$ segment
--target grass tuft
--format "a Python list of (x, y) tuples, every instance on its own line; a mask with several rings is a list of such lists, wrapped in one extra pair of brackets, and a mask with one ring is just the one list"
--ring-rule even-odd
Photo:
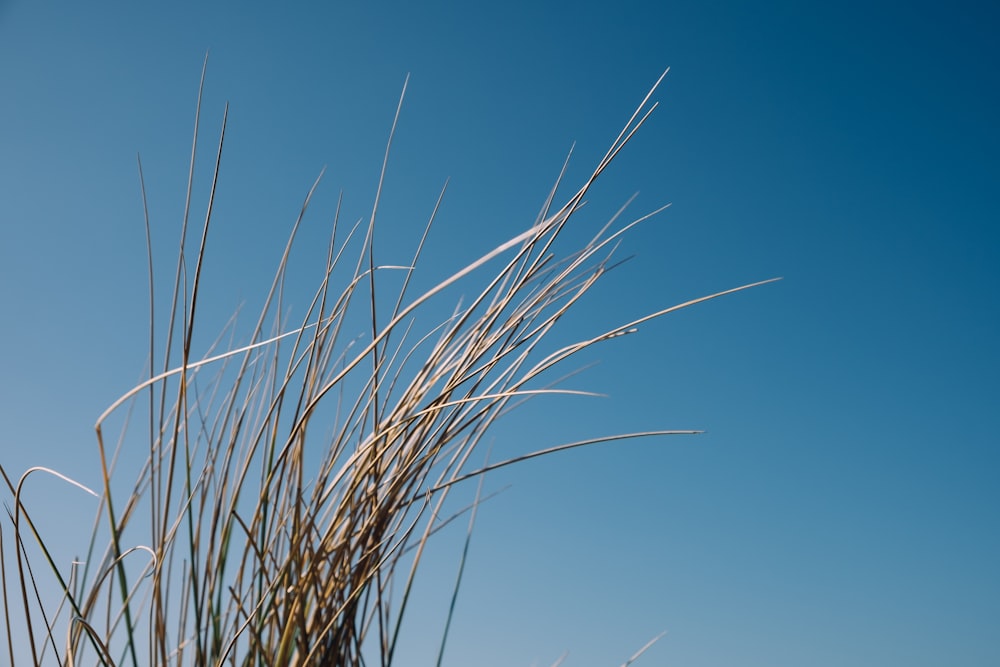
[[(292, 323), (284, 313), (286, 274), (294, 238), (320, 180), (312, 185), (290, 235), (262, 309), (244, 345), (232, 345), (233, 324), (203, 356), (195, 356), (201, 277), (225, 138), (227, 107), (219, 134), (207, 208), (198, 234), (190, 228), (204, 71), (199, 92), (184, 214), (166, 326), (155, 319), (153, 258), (145, 183), (138, 163), (149, 251), (150, 335), (148, 377), (111, 404), (94, 426), (101, 474), (97, 492), (55, 470), (31, 469), (15, 481), (0, 467), (13, 500), (7, 511), (11, 526), (0, 529), (0, 567), (7, 655), (40, 665), (389, 665), (397, 660), (400, 632), (428, 540), (452, 519), (469, 514), (469, 534), (482, 491), (458, 513), (445, 501), (458, 485), (493, 470), (539, 456), (614, 440), (696, 433), (663, 430), (596, 437), (481, 464), (483, 439), (497, 419), (526, 399), (557, 393), (580, 394), (544, 380), (551, 371), (582, 351), (633, 332), (650, 319), (754, 285), (747, 285), (678, 304), (559, 348), (548, 344), (550, 331), (612, 267), (615, 246), (623, 234), (649, 215), (620, 225), (617, 217), (582, 247), (562, 253), (556, 243), (593, 184), (651, 114), (657, 81), (591, 174), (563, 204), (555, 206), (558, 181), (535, 222), (428, 290), (411, 294), (411, 277), (438, 209), (436, 205), (409, 266), (377, 265), (374, 260), (376, 218), (384, 180), (381, 176), (370, 218), (342, 232), (338, 207), (321, 280), (302, 319)], [(66, 567), (52, 555), (20, 493), (32, 473), (43, 472), (99, 497), (97, 515), (84, 556)], [(425, 327), (426, 314), (458, 284), (475, 286), (471, 299)], [(124, 484), (123, 446), (138, 434), (145, 443), (145, 459), (130, 483)], [(437, 661), (441, 663), (465, 559), (463, 555)], [(61, 595), (54, 605), (45, 599), (43, 582), (53, 582)], [(402, 103), (402, 96), (387, 146), (382, 177)], [(402, 272), (401, 288), (384, 277)], [(110, 436), (112, 419), (120, 421), (118, 436)], [(365, 334), (348, 337), (361, 321)]]

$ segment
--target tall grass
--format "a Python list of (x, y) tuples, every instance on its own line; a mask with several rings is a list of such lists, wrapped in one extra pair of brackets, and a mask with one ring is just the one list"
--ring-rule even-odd
[[(326, 255), (325, 272), (301, 320), (290, 323), (284, 315), (286, 275), (294, 237), (319, 180), (306, 197), (259, 315), (243, 344), (234, 344), (235, 324), (204, 354), (195, 355), (202, 269), (225, 136), (224, 114), (203, 224), (194, 234), (191, 196), (199, 131), (196, 120), (179, 254), (165, 327), (157, 320), (151, 246), (149, 377), (113, 403), (95, 423), (101, 476), (93, 491), (63, 472), (34, 468), (16, 479), (0, 468), (13, 499), (0, 538), (7, 657), (45, 665), (389, 665), (397, 662), (400, 632), (428, 541), (441, 527), (478, 504), (468, 492), (458, 507), (445, 501), (454, 490), (496, 468), (571, 448), (622, 439), (694, 432), (665, 430), (596, 437), (485, 464), (481, 444), (497, 419), (526, 399), (548, 393), (573, 393), (546, 379), (579, 352), (627, 334), (646, 321), (749, 285), (668, 307), (565, 346), (551, 345), (549, 333), (612, 266), (615, 246), (624, 233), (649, 216), (622, 222), (619, 215), (583, 246), (563, 253), (555, 242), (582, 205), (587, 191), (650, 115), (654, 85), (591, 174), (564, 203), (557, 205), (555, 186), (537, 218), (516, 235), (426, 291), (411, 293), (410, 284), (434, 215), (408, 266), (377, 266), (373, 246), (381, 178), (371, 217), (346, 228), (336, 221)], [(59, 562), (20, 495), (27, 481), (38, 473), (51, 474), (96, 497), (97, 514), (89, 543), (74, 563)], [(476, 285), (471, 298), (425, 327), (418, 314), (442, 312), (432, 308), (457, 284)], [(133, 481), (123, 485), (122, 447), (140, 434), (147, 456)], [(43, 593), (47, 581), (55, 582), (60, 598), (50, 601)], [(382, 277), (392, 272), (402, 277), (391, 292)], [(364, 335), (348, 335), (360, 318), (364, 321)], [(109, 435), (112, 417), (121, 422), (118, 436)]]

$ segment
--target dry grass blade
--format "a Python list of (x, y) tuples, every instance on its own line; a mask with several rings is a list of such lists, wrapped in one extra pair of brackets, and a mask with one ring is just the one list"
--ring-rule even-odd
[(649, 641), (628, 659), (621, 667), (627, 667), (636, 661), (640, 657), (650, 648), (659, 641), (662, 637), (666, 635), (666, 630)]

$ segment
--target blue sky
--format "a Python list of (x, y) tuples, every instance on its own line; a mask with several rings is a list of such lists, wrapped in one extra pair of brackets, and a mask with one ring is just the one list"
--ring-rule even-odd
[[(818, 6), (789, 2), (384, 3), (167, 5), (0, 3), (0, 369), (0, 457), (9, 471), (45, 464), (97, 481), (92, 423), (143, 371), (146, 341), (145, 248), (135, 155), (141, 152), (161, 266), (172, 256), (182, 205), (197, 84), (206, 50), (211, 51), (202, 115), (207, 147), (229, 101), (229, 125), (208, 274), (208, 309), (221, 324), (241, 301), (260, 297), (306, 191), (326, 164), (304, 245), (319, 242), (342, 189), (347, 220), (369, 212), (388, 131), (405, 75), (411, 75), (390, 165), (380, 226), (384, 260), (405, 263), (445, 179), (451, 178), (429, 263), (456, 267), (530, 225), (574, 141), (569, 185), (587, 175), (662, 69), (672, 68), (656, 96), (661, 105), (590, 196), (583, 237), (636, 191), (635, 213), (673, 205), (627, 237), (621, 252), (636, 256), (599, 286), (565, 328), (584, 336), (694, 296), (780, 275), (785, 280), (656, 321), (590, 357), (602, 363), (575, 380), (574, 387), (608, 392), (608, 399), (558, 398), (529, 408), (497, 436), (527, 450), (590, 435), (655, 428), (706, 429), (698, 438), (601, 446), (511, 468), (488, 478), (486, 488), (512, 487), (481, 509), (446, 665), (548, 665), (568, 650), (567, 666), (617, 665), (662, 629), (669, 632), (640, 665), (994, 665), (1000, 663), (1000, 503), (998, 242), (1000, 162), (997, 12), (984, 3), (849, 2)], [(457, 560), (456, 542), (445, 537), (426, 572), (422, 612), (408, 640), (414, 665), (432, 656)]]

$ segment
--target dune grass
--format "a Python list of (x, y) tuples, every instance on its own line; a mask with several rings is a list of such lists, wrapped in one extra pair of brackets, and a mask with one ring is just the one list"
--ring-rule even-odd
[[(453, 518), (473, 513), (480, 496), (465, 495), (458, 508), (445, 502), (453, 490), (491, 470), (537, 456), (613, 440), (695, 433), (671, 430), (621, 434), (568, 443), (488, 463), (482, 442), (496, 420), (524, 400), (548, 393), (572, 393), (547, 378), (579, 352), (630, 333), (646, 321), (750, 285), (671, 306), (564, 346), (551, 345), (549, 332), (612, 266), (615, 246), (623, 234), (647, 217), (612, 220), (583, 247), (558, 253), (556, 240), (581, 206), (587, 191), (650, 115), (656, 83), (591, 174), (563, 204), (556, 205), (558, 181), (537, 218), (516, 235), (426, 291), (410, 294), (410, 276), (420, 261), (427, 230), (407, 266), (376, 266), (373, 252), (378, 196), (368, 219), (331, 233), (324, 274), (301, 321), (284, 318), (286, 270), (296, 232), (319, 180), (306, 197), (255, 325), (239, 346), (231, 328), (207, 352), (195, 357), (200, 281), (225, 135), (224, 115), (207, 209), (197, 238), (189, 229), (199, 124), (196, 120), (184, 220), (167, 325), (155, 320), (152, 251), (150, 247), (150, 330), (148, 378), (112, 404), (95, 423), (101, 477), (93, 491), (63, 472), (35, 468), (16, 479), (0, 466), (12, 499), (0, 537), (6, 654), (39, 665), (393, 665), (413, 584), (429, 539)], [(79, 559), (69, 565), (55, 560), (21, 496), (23, 485), (35, 474), (53, 474), (97, 498), (92, 538)], [(449, 286), (476, 284), (472, 297), (422, 329), (418, 315), (449, 294)], [(121, 447), (138, 437), (146, 444), (146, 460), (130, 483), (122, 484)], [(62, 597), (50, 603), (40, 591), (41, 581), (53, 580)], [(389, 273), (403, 276), (390, 294), (380, 278)], [(345, 333), (363, 319), (365, 335)], [(111, 419), (121, 422), (118, 436), (109, 435)]]

